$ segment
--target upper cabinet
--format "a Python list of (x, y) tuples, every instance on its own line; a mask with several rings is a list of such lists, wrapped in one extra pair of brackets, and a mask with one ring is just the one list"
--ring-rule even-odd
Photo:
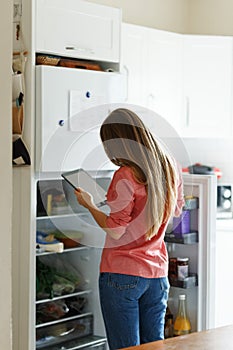
[(62, 56), (92, 60), (111, 62), (119, 62), (120, 46), (120, 38), (121, 10), (116, 8), (109, 7), (80, 0), (36, 0), (36, 7), (35, 11), (36, 17), (36, 25), (35, 32), (36, 38), (35, 43), (35, 50), (39, 53), (45, 53)]
[(146, 38), (147, 28), (130, 24), (122, 23), (121, 36), (121, 69), (127, 77), (127, 102), (131, 104), (145, 105), (145, 88), (146, 66), (146, 54), (145, 54), (147, 46), (146, 42)]
[(233, 78), (232, 65), (233, 61), (231, 37), (185, 35), (132, 25), (123, 23), (122, 28), (121, 65), (128, 78), (128, 102), (138, 104), (154, 111), (160, 115), (183, 137), (226, 137), (232, 135), (232, 84)]
[(146, 106), (157, 113), (165, 119), (178, 132), (181, 119), (182, 103), (182, 36), (178, 34), (159, 30), (149, 29), (147, 34), (146, 67), (147, 70), (146, 75)]
[(139, 105), (155, 112), (167, 120), (175, 129), (180, 124), (182, 101), (182, 37), (177, 34), (124, 23), (122, 24), (121, 55), (121, 60), (122, 70), (127, 74), (128, 88), (128, 98), (126, 102)]
[(206, 137), (210, 136), (217, 137), (226, 137), (231, 135), (231, 122), (232, 116), (231, 112), (232, 80), (232, 38), (228, 37), (186, 35), (184, 38), (184, 68), (183, 75), (184, 83), (183, 108), (184, 116), (182, 126), (182, 136), (195, 136)]

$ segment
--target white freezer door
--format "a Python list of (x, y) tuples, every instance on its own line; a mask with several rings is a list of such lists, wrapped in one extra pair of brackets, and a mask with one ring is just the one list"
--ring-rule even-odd
[[(99, 128), (103, 120), (113, 108), (112, 105), (123, 102), (126, 95), (126, 90), (125, 77), (119, 73), (104, 72), (47, 66), (36, 66), (36, 73), (36, 171), (49, 172), (57, 171), (59, 172), (81, 167), (88, 169), (96, 169), (100, 166), (103, 153), (99, 138)], [(104, 161), (106, 162), (106, 157), (103, 157)]]

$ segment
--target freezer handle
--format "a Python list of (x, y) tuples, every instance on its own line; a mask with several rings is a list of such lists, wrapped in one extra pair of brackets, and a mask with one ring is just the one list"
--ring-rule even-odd
[(67, 46), (66, 45), (65, 50), (70, 51), (76, 51), (84, 53), (95, 54), (95, 51), (91, 48), (78, 47), (72, 46)]

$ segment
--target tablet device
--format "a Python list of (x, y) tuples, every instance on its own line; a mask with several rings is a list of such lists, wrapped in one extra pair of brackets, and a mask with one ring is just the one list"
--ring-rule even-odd
[(92, 195), (94, 203), (98, 207), (102, 206), (106, 204), (106, 191), (96, 182), (94, 178), (90, 176), (87, 172), (82, 169), (78, 169), (71, 171), (62, 173), (61, 175), (75, 190), (79, 187), (88, 192)]

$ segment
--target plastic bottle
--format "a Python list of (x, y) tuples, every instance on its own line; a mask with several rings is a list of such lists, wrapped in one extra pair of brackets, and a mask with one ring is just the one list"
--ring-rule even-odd
[(191, 324), (187, 314), (186, 297), (186, 295), (181, 294), (183, 295), (179, 295), (179, 302), (178, 313), (175, 320), (174, 325), (174, 336), (184, 335), (187, 334), (191, 333)]

